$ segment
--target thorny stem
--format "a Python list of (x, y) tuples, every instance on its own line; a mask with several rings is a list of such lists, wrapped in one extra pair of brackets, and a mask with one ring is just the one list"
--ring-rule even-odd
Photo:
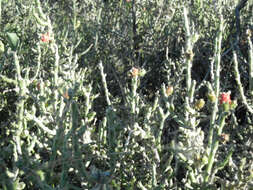
[(215, 156), (218, 149), (219, 143), (219, 138), (222, 132), (223, 128), (225, 124), (225, 120), (228, 114), (227, 112), (223, 112), (218, 126), (217, 127), (217, 134), (216, 138), (215, 138), (213, 143), (211, 149), (208, 159), (208, 163), (205, 176), (204, 180), (206, 184), (207, 183), (211, 174), (211, 173), (215, 159)]
[(245, 96), (243, 87), (241, 82), (240, 77), (238, 66), (238, 62), (236, 53), (234, 51), (233, 53), (234, 63), (235, 77), (237, 84), (239, 88), (240, 95), (242, 99), (243, 104), (244, 104), (250, 113), (253, 113), (253, 109), (251, 108), (247, 102), (247, 100)]
[[(13, 52), (14, 61), (17, 75), (16, 81), (17, 81), (19, 95), (20, 99), (18, 104), (17, 107), (17, 116), (18, 114), (17, 123), (17, 129), (15, 134), (13, 138), (14, 138), (15, 147), (14, 156), (14, 162), (17, 162), (18, 160), (18, 155), (21, 155), (22, 153), (21, 145), (21, 141), (20, 137), (23, 130), (24, 114), (24, 109), (25, 97), (26, 91), (25, 93), (26, 88), (26, 84), (24, 79), (22, 78), (21, 74), (21, 70), (17, 54), (16, 50), (15, 52)], [(19, 168), (15, 167), (14, 170), (15, 175), (19, 174), (18, 173), (18, 169)]]
[(214, 91), (216, 99), (213, 105), (212, 113), (210, 123), (209, 133), (208, 140), (208, 151), (210, 151), (211, 145), (212, 147), (213, 137), (213, 133), (215, 124), (216, 116), (218, 109), (218, 98), (220, 90), (220, 67), (221, 55), (221, 51), (222, 35), (224, 27), (223, 24), (224, 24), (223, 19), (221, 16), (221, 20), (219, 28), (218, 36), (215, 43), (216, 44), (215, 61), (215, 75), (214, 77), (215, 81)]

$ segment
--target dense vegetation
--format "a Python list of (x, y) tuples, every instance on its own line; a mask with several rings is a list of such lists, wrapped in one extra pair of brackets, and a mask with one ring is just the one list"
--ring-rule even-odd
[(120, 190), (177, 189), (253, 189), (253, 44), (253, 0), (197, 0), (193, 1), (181, 0), (104, 0), (0, 0), (0, 168), (0, 190), (47, 190), (116, 189)]

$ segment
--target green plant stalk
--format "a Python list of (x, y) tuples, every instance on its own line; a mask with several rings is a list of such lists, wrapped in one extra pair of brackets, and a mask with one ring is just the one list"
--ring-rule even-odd
[(1, 17), (2, 13), (2, 0), (0, 0), (0, 23), (1, 25), (2, 17), (2, 15)]
[(221, 50), (222, 36), (224, 28), (224, 24), (223, 19), (221, 16), (221, 21), (219, 27), (218, 35), (215, 42), (215, 64), (215, 74), (214, 78), (215, 80), (214, 89), (215, 97), (216, 97), (215, 101), (213, 105), (212, 113), (210, 123), (208, 138), (208, 155), (211, 148), (213, 141), (213, 134), (215, 123), (216, 117), (218, 110), (218, 99), (220, 91), (220, 70), (221, 54)]
[[(65, 188), (63, 187), (65, 187), (68, 180), (67, 181), (68, 175), (68, 165), (66, 161), (63, 161), (62, 166), (61, 176), (60, 183), (60, 188), (63, 189)], [(68, 154), (68, 140), (71, 135), (65, 135), (64, 139), (63, 152), (63, 160), (68, 160), (69, 155)]]
[(155, 188), (157, 185), (156, 172), (156, 163), (153, 162), (152, 167), (152, 188)]
[(43, 12), (41, 6), (40, 0), (35, 0), (35, 2), (36, 10), (34, 7), (33, 12), (33, 14), (35, 18), (39, 25), (44, 26), (48, 26), (50, 24), (49, 19), (48, 20), (46, 16)]
[(192, 183), (197, 183), (197, 181), (195, 177), (195, 175), (193, 170), (194, 169), (188, 166), (187, 169), (188, 167), (189, 172), (189, 176)]
[(17, 81), (9, 78), (5, 76), (0, 74), (0, 78), (4, 81), (8, 83), (9, 83), (13, 84), (17, 86), (18, 85)]
[(48, 134), (53, 136), (56, 135), (56, 131), (54, 130), (52, 130), (46, 127), (40, 119), (36, 118), (36, 116), (31, 114), (27, 112), (25, 114), (27, 115), (25, 116), (27, 120), (33, 120), (36, 124), (37, 122), (37, 124), (45, 133), (49, 133)]
[(186, 68), (187, 72), (186, 75), (186, 79), (187, 95), (185, 99), (185, 109), (186, 107), (185, 119), (186, 123), (187, 123), (193, 126), (190, 127), (194, 127), (194, 122), (190, 121), (190, 114), (189, 110), (192, 110), (190, 106), (193, 100), (193, 97), (196, 83), (192, 82), (191, 73), (192, 66), (193, 52), (193, 44), (192, 37), (190, 29), (190, 26), (188, 18), (188, 12), (186, 8), (187, 7), (184, 7), (183, 12), (184, 16), (184, 20), (186, 33), (186, 50), (185, 54), (186, 58)]
[(140, 182), (142, 181), (138, 181), (137, 186), (142, 190), (146, 190), (148, 189), (144, 187), (146, 186), (142, 186), (144, 185)]
[(106, 143), (107, 137), (107, 130), (106, 129), (107, 119), (105, 116), (102, 122), (103, 129), (101, 130), (103, 130), (102, 133), (102, 138), (101, 136), (102, 141), (104, 144), (104, 146), (107, 142)]
[(99, 129), (98, 127), (99, 132), (98, 130), (99, 139), (98, 144), (98, 148), (100, 151), (101, 146), (101, 142), (104, 146), (106, 143), (106, 134), (107, 136), (106, 131), (106, 126), (107, 120), (105, 116), (100, 124)]
[(170, 113), (168, 110), (164, 115), (163, 109), (160, 107), (158, 108), (159, 114), (161, 118), (159, 129), (157, 137), (157, 146), (159, 151), (161, 151), (161, 141), (162, 133), (164, 126), (165, 121), (170, 114)]
[[(83, 157), (80, 151), (78, 140), (78, 135), (76, 133), (77, 128), (78, 128), (80, 117), (77, 104), (73, 101), (71, 105), (71, 109), (72, 125), (72, 144), (74, 151), (74, 155), (77, 160)], [(88, 174), (82, 161), (83, 160), (79, 160), (77, 166), (78, 164), (78, 169), (82, 176), (86, 177), (87, 180), (90, 180), (90, 176)]]
[[(52, 150), (52, 154), (51, 154), (49, 163), (51, 164), (51, 171), (52, 173), (54, 168), (53, 166), (54, 162), (56, 159), (57, 154), (57, 150), (59, 149), (58, 145), (58, 141), (61, 140), (63, 132), (64, 132), (63, 123), (66, 120), (63, 120), (67, 117), (66, 116), (69, 111), (71, 105), (71, 101), (70, 102), (69, 100), (65, 106), (64, 110), (61, 117), (58, 119), (57, 120), (57, 126), (62, 126), (60, 127), (59, 127), (55, 133), (53, 143)], [(40, 127), (42, 127), (41, 125)]]
[[(185, 6), (183, 10), (184, 15), (184, 19), (186, 32), (186, 53), (191, 53), (192, 51), (191, 36), (189, 23), (187, 10)], [(192, 61), (189, 56), (188, 58), (187, 56), (186, 60), (187, 74), (186, 84), (187, 88), (188, 96), (190, 96), (191, 82), (192, 84), (191, 73)]]
[(119, 143), (120, 139), (117, 138), (119, 133), (117, 129), (119, 127), (117, 119), (117, 116), (114, 109), (111, 107), (110, 107), (106, 110), (107, 126), (107, 133), (106, 131), (107, 136), (108, 152), (108, 154), (110, 158), (109, 164), (110, 166), (110, 170), (113, 174), (113, 172), (116, 166), (117, 159), (116, 150)]
[(227, 112), (223, 112), (221, 116), (221, 118), (218, 126), (216, 127), (218, 127), (217, 131), (217, 135), (216, 138), (215, 138), (211, 148), (210, 153), (208, 157), (208, 162), (206, 170), (205, 176), (204, 180), (206, 184), (207, 183), (211, 174), (211, 170), (212, 170), (215, 158), (216, 153), (218, 149), (219, 143), (219, 138), (225, 125), (225, 120), (228, 114)]
[(46, 15), (44, 14), (42, 9), (41, 6), (40, 0), (35, 0), (35, 2), (38, 12), (40, 16), (40, 18), (41, 16), (43, 20), (47, 20)]
[(102, 78), (102, 81), (105, 93), (107, 105), (110, 106), (111, 104), (111, 102), (109, 98), (109, 93), (106, 80), (106, 74), (104, 72), (103, 65), (101, 61), (99, 64), (100, 73)]
[[(17, 76), (16, 80), (18, 85), (17, 85), (19, 90), (18, 91), (19, 102), (17, 105), (17, 126), (13, 139), (14, 139), (15, 147), (16, 150), (14, 152), (15, 156), (14, 154), (14, 162), (15, 164), (18, 160), (18, 155), (22, 155), (21, 143), (21, 139), (20, 137), (23, 130), (24, 113), (25, 95), (26, 85), (24, 80), (21, 75), (21, 70), (17, 54), (16, 50), (14, 53), (13, 51), (14, 62), (16, 70)], [(15, 165), (14, 169), (14, 173), (17, 175), (14, 177), (17, 177), (18, 171), (18, 169)]]
[(136, 114), (136, 107), (138, 103), (137, 100), (137, 94), (138, 80), (138, 76), (132, 78), (132, 82), (131, 87), (132, 85), (131, 101), (130, 104), (131, 108), (131, 112), (132, 114)]
[(246, 96), (245, 96), (243, 87), (240, 79), (240, 75), (238, 67), (238, 63), (237, 56), (235, 52), (233, 52), (234, 66), (235, 73), (235, 77), (239, 90), (240, 95), (242, 99), (243, 104), (244, 104), (250, 113), (253, 114), (253, 110), (247, 102)]
[(37, 68), (34, 76), (32, 80), (30, 81), (34, 81), (37, 77), (40, 71), (41, 61), (41, 50), (40, 43), (37, 43), (38, 54), (37, 63)]
[(22, 154), (20, 143), (20, 136), (23, 130), (24, 111), (25, 97), (25, 92), (26, 86), (25, 82), (21, 76), (21, 71), (17, 54), (18, 53), (14, 52), (14, 61), (16, 69), (17, 74), (17, 78), (16, 80), (18, 84), (18, 87), (19, 91), (18, 95), (20, 99), (20, 100), (17, 106), (17, 113), (18, 117), (17, 128), (16, 134), (14, 138), (16, 138), (17, 148), (18, 153), (21, 154)]
[(249, 45), (249, 51), (248, 49), (249, 53), (248, 51), (249, 57), (249, 87), (250, 95), (253, 96), (253, 45), (251, 39), (252, 34), (253, 36), (253, 32), (251, 32), (248, 28), (247, 33), (248, 33), (247, 38)]
[[(217, 168), (213, 171), (212, 176), (214, 176), (218, 171), (223, 169), (228, 163), (230, 159), (232, 156), (234, 149), (235, 148), (231, 147), (228, 154), (222, 163), (219, 164)], [(212, 178), (211, 181), (213, 180)]]
[(40, 14), (38, 15), (35, 10), (33, 10), (33, 14), (35, 17), (38, 23), (43, 26), (47, 26), (51, 39), (52, 43), (50, 45), (51, 49), (54, 54), (55, 59), (53, 71), (54, 97), (54, 110), (55, 114), (57, 111), (57, 107), (59, 99), (58, 87), (59, 75), (59, 61), (60, 59), (58, 47), (55, 41), (53, 34), (53, 28), (50, 19), (44, 14), (39, 0), (35, 0), (35, 3), (37, 7), (37, 12)]
[(57, 88), (58, 88), (59, 74), (59, 58), (60, 60), (58, 49), (58, 45), (57, 47), (56, 43), (52, 44), (52, 45), (55, 55), (54, 70), (53, 72), (54, 78), (53, 82), (54, 80), (54, 85), (55, 89), (54, 94), (54, 108), (55, 112), (57, 111), (57, 107), (58, 103), (59, 95)]
[(74, 30), (76, 30), (77, 23), (76, 18), (77, 14), (76, 7), (76, 0), (71, 1), (73, 2), (73, 22)]
[(89, 122), (88, 121), (88, 116), (91, 106), (90, 97), (92, 89), (92, 87), (90, 83), (85, 90), (84, 92), (85, 98), (85, 109), (84, 107), (85, 111), (84, 109), (85, 123)]
[(194, 99), (192, 98), (194, 98), (194, 94), (196, 86), (196, 81), (194, 80), (193, 79), (192, 83), (189, 94), (190, 94), (189, 98), (190, 96), (190, 103), (192, 103)]

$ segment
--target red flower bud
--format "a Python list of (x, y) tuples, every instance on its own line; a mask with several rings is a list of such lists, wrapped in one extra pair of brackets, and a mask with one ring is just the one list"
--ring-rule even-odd
[(48, 41), (49, 43), (51, 39), (49, 33), (47, 32), (46, 34), (42, 34), (41, 39), (41, 41), (47, 43)]
[(172, 95), (173, 91), (173, 86), (168, 86), (166, 90), (166, 95), (168, 96)]
[(228, 103), (231, 104), (230, 92), (225, 93), (224, 91), (223, 93), (221, 93), (219, 98), (220, 104)]
[(138, 68), (133, 67), (130, 71), (130, 72), (132, 76), (133, 77), (137, 77), (138, 76), (140, 72)]

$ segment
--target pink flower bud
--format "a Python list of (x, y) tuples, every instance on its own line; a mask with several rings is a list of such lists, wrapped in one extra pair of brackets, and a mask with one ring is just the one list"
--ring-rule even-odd
[(42, 34), (41, 39), (41, 41), (46, 43), (50, 42), (51, 39), (49, 33), (47, 32), (46, 34)]
[(168, 86), (166, 90), (166, 95), (168, 96), (172, 95), (173, 91), (173, 86)]
[(221, 105), (225, 103), (231, 104), (230, 92), (224, 93), (226, 92), (224, 92), (220, 94), (219, 100)]
[(137, 77), (139, 74), (139, 69), (134, 67), (130, 70), (130, 72), (132, 76), (133, 77)]

